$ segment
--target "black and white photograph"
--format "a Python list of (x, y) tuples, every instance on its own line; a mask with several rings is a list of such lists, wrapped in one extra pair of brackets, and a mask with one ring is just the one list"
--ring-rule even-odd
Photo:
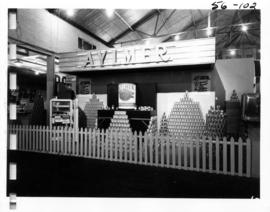
[[(6, 83), (2, 88), (6, 94), (5, 119), (2, 124), (5, 130), (5, 164), (6, 174), (5, 187), (6, 207), (11, 211), (21, 210), (20, 198), (62, 199), (97, 200), (121, 201), (130, 200), (155, 201), (171, 200), (175, 201), (190, 200), (201, 200), (265, 201), (261, 173), (265, 173), (262, 164), (262, 139), (261, 127), (264, 117), (261, 108), (262, 95), (261, 72), (261, 58), (268, 60), (261, 54), (262, 42), (262, 10), (258, 2), (208, 1), (208, 8), (162, 7), (155, 6), (143, 8), (114, 6), (92, 7), (64, 7), (42, 7), (36, 8), (6, 7), (6, 32), (6, 67), (2, 67)], [(241, 211), (247, 211), (249, 202)], [(37, 204), (36, 211), (43, 211)], [(106, 211), (96, 207), (94, 211)], [(267, 211), (267, 205), (260, 211)]]

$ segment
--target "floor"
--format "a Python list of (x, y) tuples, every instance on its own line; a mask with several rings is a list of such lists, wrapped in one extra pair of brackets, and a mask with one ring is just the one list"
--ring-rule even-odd
[(158, 168), (146, 166), (104, 161), (91, 159), (66, 156), (61, 156), (38, 153), (23, 152), (15, 151), (8, 151), (8, 159), (17, 163), (17, 181), (9, 181), (7, 185), (7, 193), (16, 192), (18, 196), (45, 196), (82, 197), (135, 197), (198, 198), (251, 198), (259, 197), (259, 180), (251, 178), (229, 176), (177, 170), (164, 168)]

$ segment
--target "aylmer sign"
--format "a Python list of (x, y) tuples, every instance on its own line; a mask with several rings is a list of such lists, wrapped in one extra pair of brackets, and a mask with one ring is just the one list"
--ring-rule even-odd
[[(171, 60), (171, 57), (166, 53), (168, 53), (167, 48), (166, 46), (157, 46), (156, 48), (144, 47), (146, 48), (136, 49), (137, 48), (129, 49), (115, 49), (111, 50), (95, 51), (96, 52), (90, 51), (88, 53), (88, 57), (85, 66), (94, 66), (115, 65), (122, 65), (147, 63), (160, 62), (167, 62)], [(93, 59), (96, 55), (98, 56), (98, 60)]]
[(96, 70), (117, 69), (142, 68), (151, 67), (185, 65), (204, 64), (215, 63), (215, 38), (206, 38), (204, 39), (198, 39), (175, 42), (170, 42), (149, 46), (134, 46), (126, 48), (119, 48), (100, 50), (89, 51), (70, 53), (66, 53), (60, 54), (59, 60), (60, 70), (61, 72), (86, 71)]

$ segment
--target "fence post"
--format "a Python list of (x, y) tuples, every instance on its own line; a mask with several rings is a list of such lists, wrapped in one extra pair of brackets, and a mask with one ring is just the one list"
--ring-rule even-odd
[(213, 165), (212, 150), (212, 146), (213, 140), (212, 142), (212, 137), (209, 137), (209, 142), (208, 140), (209, 144), (209, 172), (212, 173), (213, 169)]
[(84, 157), (87, 157), (88, 155), (88, 146), (87, 143), (88, 145), (87, 139), (88, 141), (87, 133), (87, 129), (85, 126), (84, 131)]
[(43, 140), (41, 139), (43, 138), (42, 135), (43, 133), (42, 126), (40, 126), (38, 127), (39, 135), (39, 143), (38, 141), (39, 144), (38, 151), (42, 151)]
[(155, 148), (155, 165), (158, 166), (159, 164), (159, 143), (160, 135), (159, 137), (157, 133), (155, 136), (154, 144)]
[(25, 135), (26, 133), (25, 140), (25, 149), (23, 150), (29, 151), (29, 125), (26, 125), (25, 128)]
[(243, 142), (241, 136), (238, 140), (238, 174), (239, 176), (243, 176)]
[(149, 136), (150, 140), (149, 146), (150, 146), (149, 150), (150, 164), (152, 167), (153, 163), (153, 152), (154, 154), (153, 149), (153, 135), (150, 134)]
[(121, 161), (122, 163), (123, 157), (123, 130), (120, 130), (119, 135), (119, 139), (118, 137), (119, 141), (119, 161)]
[(205, 136), (203, 136), (202, 143), (202, 171), (205, 172), (206, 172), (206, 140)]
[(196, 171), (199, 171), (200, 169), (200, 139), (198, 136), (196, 139)]
[(42, 140), (41, 145), (41, 151), (44, 152), (45, 152), (45, 135), (46, 131), (45, 130), (45, 126), (44, 125), (40, 127), (40, 128), (42, 135), (41, 142)]
[(248, 137), (246, 142), (247, 148), (247, 152), (246, 157), (247, 155), (246, 162), (247, 164), (246, 165), (247, 169), (246, 167), (247, 173), (247, 177), (250, 177), (251, 175), (251, 142), (249, 138)]
[(61, 126), (60, 129), (59, 138), (60, 136), (59, 147), (59, 152), (58, 150), (59, 154), (63, 154), (63, 149), (64, 137), (63, 130), (63, 126)]
[(37, 125), (34, 125), (33, 132), (33, 136), (34, 134), (33, 139), (33, 145), (34, 143), (33, 147), (33, 151), (36, 151), (37, 149), (38, 134), (37, 129)]
[(187, 170), (187, 147), (188, 139), (185, 135), (183, 142), (184, 150), (184, 170)]
[(231, 172), (231, 175), (234, 175), (235, 173), (235, 144), (234, 139), (235, 138), (231, 137), (230, 142), (230, 160), (231, 164), (230, 166), (231, 170), (230, 174)]
[(180, 138), (178, 137), (177, 141), (177, 145), (178, 159), (178, 168), (181, 169), (182, 169), (182, 142)]
[(109, 149), (108, 144), (108, 139), (109, 133), (107, 128), (105, 138), (105, 160), (108, 160), (109, 158), (108, 153)]
[(134, 149), (134, 163), (138, 163), (138, 143), (137, 132), (136, 130), (133, 137)]
[(101, 158), (104, 159), (104, 144), (105, 146), (104, 141), (104, 129), (102, 129), (101, 132)]
[(66, 155), (67, 153), (67, 135), (68, 137), (67, 132), (67, 127), (66, 125), (63, 129), (63, 154)]
[(216, 173), (218, 174), (220, 171), (220, 156), (219, 153), (220, 155), (219, 147), (220, 149), (219, 139), (220, 138), (216, 137)]
[(160, 143), (161, 151), (161, 167), (164, 167), (164, 136), (161, 136), (161, 145)]
[(144, 164), (147, 165), (148, 161), (148, 150), (149, 140), (148, 142), (149, 138), (148, 140), (149, 136), (148, 138), (146, 131), (144, 134)]
[(100, 129), (97, 129), (97, 158), (101, 158), (100, 153)]
[(131, 131), (129, 134), (129, 139), (130, 137), (129, 142), (129, 160), (131, 163), (134, 162), (133, 157), (132, 153), (133, 155), (133, 143), (135, 143), (133, 139), (133, 134)]
[(166, 139), (166, 167), (169, 168), (170, 166), (170, 138), (167, 134)]
[(57, 126), (57, 130), (56, 145), (56, 149), (55, 153), (58, 154), (60, 151), (60, 146), (61, 136), (60, 131), (61, 127), (59, 126)]
[(139, 163), (142, 164), (142, 156), (143, 152), (142, 139), (142, 135), (140, 130), (139, 135)]
[(223, 174), (227, 174), (227, 141), (225, 137), (223, 139)]
[(175, 168), (176, 168), (176, 157), (175, 150), (176, 152), (175, 144), (176, 146), (175, 136), (173, 136), (172, 139), (172, 144), (171, 142), (172, 148), (172, 167)]
[(88, 135), (89, 147), (88, 145), (89, 151), (89, 156), (91, 159), (92, 155), (92, 131), (90, 127), (88, 131)]
[(113, 130), (111, 130), (110, 133), (109, 139), (110, 153), (110, 161), (114, 160), (113, 159)]
[(68, 149), (69, 152), (68, 152), (71, 156), (73, 153), (73, 139), (74, 137), (72, 133), (73, 133), (73, 130), (70, 126), (68, 129), (68, 147), (69, 151)]
[(115, 150), (114, 148), (114, 160), (117, 161), (118, 159), (118, 153), (117, 155), (118, 151), (118, 130), (116, 130), (114, 134), (114, 144), (115, 142), (114, 146)]
[(194, 140), (196, 139), (192, 138), (190, 144), (190, 170), (194, 170), (193, 155)]

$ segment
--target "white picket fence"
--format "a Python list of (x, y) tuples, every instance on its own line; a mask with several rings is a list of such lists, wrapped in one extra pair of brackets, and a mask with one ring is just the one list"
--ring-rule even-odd
[(221, 140), (208, 138), (197, 139), (172, 136), (163, 136), (155, 135), (119, 132), (99, 130), (83, 129), (75, 130), (71, 128), (67, 128), (40, 126), (12, 125), (9, 128), (9, 134), (16, 134), (17, 140), (17, 149), (21, 151), (29, 151), (54, 154), (74, 156), (129, 163), (186, 170), (250, 177), (251, 165), (251, 143), (249, 138), (243, 141), (240, 137), (237, 142), (232, 138), (228, 141), (225, 137)]

